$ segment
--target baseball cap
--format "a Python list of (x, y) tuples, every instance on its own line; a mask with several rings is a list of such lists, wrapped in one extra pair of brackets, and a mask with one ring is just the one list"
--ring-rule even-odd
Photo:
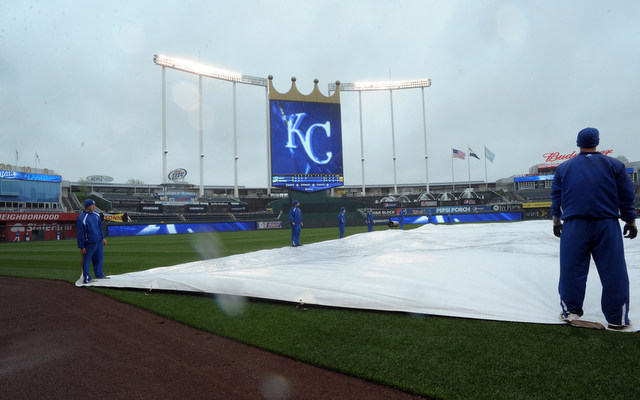
[(588, 127), (582, 130), (578, 133), (577, 140), (577, 146), (583, 148), (592, 148), (596, 147), (599, 143), (599, 131), (595, 128)]
[(96, 204), (94, 200), (92, 199), (86, 199), (84, 202), (84, 207), (85, 209), (92, 205), (94, 205)]

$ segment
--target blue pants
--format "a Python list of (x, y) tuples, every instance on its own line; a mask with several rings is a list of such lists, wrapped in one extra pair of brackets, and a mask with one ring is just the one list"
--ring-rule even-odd
[(372, 232), (373, 230), (373, 223), (369, 223), (367, 224), (368, 230), (368, 232)]
[(83, 271), (84, 281), (92, 280), (89, 270), (89, 266), (92, 262), (94, 272), (96, 277), (100, 278), (104, 277), (103, 270), (103, 245), (102, 240), (94, 243), (87, 243), (85, 249), (86, 247), (86, 254), (84, 255), (82, 267)]
[(583, 315), (583, 303), (591, 255), (594, 260), (602, 286), (601, 308), (606, 319), (609, 323), (621, 325), (628, 325), (629, 297), (629, 283), (620, 226), (617, 219), (602, 219), (594, 220), (578, 218), (573, 218), (564, 222), (560, 242), (560, 272), (559, 291), (563, 313), (574, 313), (578, 315)]
[(300, 246), (301, 227), (297, 225), (292, 225), (291, 228), (291, 235), (292, 245), (295, 246)]
[(345, 233), (345, 225), (343, 224), (339, 224), (339, 230), (340, 238), (343, 238)]

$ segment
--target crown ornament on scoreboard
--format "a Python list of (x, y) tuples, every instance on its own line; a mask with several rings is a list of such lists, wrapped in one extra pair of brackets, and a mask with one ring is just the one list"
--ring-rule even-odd
[(276, 90), (273, 84), (273, 76), (269, 74), (268, 78), (269, 96), (270, 100), (281, 100), (296, 101), (340, 104), (340, 81), (335, 82), (334, 87), (336, 88), (333, 94), (329, 96), (322, 94), (318, 86), (319, 80), (314, 78), (314, 87), (310, 94), (306, 95), (302, 94), (298, 89), (296, 85), (296, 77), (291, 77), (291, 88), (286, 92), (280, 92)]

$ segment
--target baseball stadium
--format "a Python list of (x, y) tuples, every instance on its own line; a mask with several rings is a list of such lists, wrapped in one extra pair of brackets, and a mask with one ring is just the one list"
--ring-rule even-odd
[[(106, 175), (91, 175), (80, 181), (68, 181), (51, 169), (0, 164), (0, 249), (4, 331), (2, 387), (6, 398), (359, 398), (431, 398), (435, 399), (514, 398), (628, 398), (639, 392), (633, 362), (639, 354), (638, 335), (570, 327), (558, 319), (557, 281), (558, 241), (551, 231), (551, 187), (557, 167), (575, 153), (493, 182), (481, 181), (345, 186), (340, 163), (328, 165), (317, 154), (341, 154), (341, 143), (312, 142), (314, 147), (295, 152), (283, 143), (284, 156), (278, 153), (277, 140), (291, 140), (293, 126), (312, 131), (292, 119), (303, 114), (339, 127), (339, 82), (332, 97), (313, 92), (311, 101), (299, 92), (293, 87), (285, 96), (270, 86), (271, 122), (271, 155), (272, 186), (256, 188), (189, 184), (186, 169), (163, 171), (164, 181), (158, 184), (118, 183)], [(81, 228), (78, 217), (89, 204), (95, 207), (107, 245), (104, 249), (106, 278), (84, 282), (76, 238)], [(600, 285), (591, 271), (583, 317), (603, 322), (599, 304)], [(297, 203), (303, 214), (302, 248), (291, 247), (289, 211)], [(640, 248), (632, 246), (626, 249), (632, 292), (639, 286)], [(625, 161), (638, 207), (638, 163)], [(336, 216), (343, 206), (346, 211), (346, 238), (337, 239)], [(581, 376), (567, 383), (557, 371), (581, 370)], [(454, 149), (452, 159), (476, 156)], [(640, 306), (632, 297), (631, 318)], [(309, 159), (322, 167), (309, 171)], [(372, 214), (372, 229), (367, 226), (367, 213)], [(485, 159), (494, 156), (485, 148)]]
[[(15, 160), (0, 159), (0, 398), (7, 399), (620, 399), (640, 398), (640, 247), (635, 220), (640, 207), (640, 166), (633, 139), (633, 73), (615, 70), (614, 64), (637, 65), (629, 51), (628, 32), (614, 32), (624, 51), (588, 36), (600, 20), (576, 20), (585, 36), (561, 46), (554, 36), (522, 51), (534, 27), (549, 32), (546, 10), (537, 26), (527, 25), (526, 8), (494, 3), (490, 29), (475, 29), (481, 7), (474, 2), (433, 2), (412, 26), (413, 11), (393, 2), (394, 29), (365, 2), (348, 14), (317, 2), (318, 16), (298, 3), (254, 2), (254, 13), (281, 10), (267, 20), (235, 18), (248, 11), (235, 4), (202, 4), (186, 13), (198, 23), (180, 18), (189, 5), (112, 5), (148, 16), (160, 40), (127, 23), (129, 11), (105, 11), (113, 20), (61, 17), (11, 4), (24, 18), (3, 19), (0, 43), (15, 43), (7, 58), (46, 46), (21, 41), (38, 28), (37, 18), (46, 15), (53, 34), (80, 23), (91, 25), (66, 34), (40, 58), (61, 67), (46, 79), (75, 82), (32, 100), (25, 95), (43, 82), (3, 61), (1, 93), (4, 143), (15, 140)], [(227, 26), (201, 48), (221, 58), (246, 53), (249, 61), (228, 63), (276, 70), (275, 76), (252, 76), (201, 63), (199, 33), (178, 38), (193, 25)], [(438, 106), (426, 108), (425, 97), (433, 92), (431, 78), (394, 79), (431, 69), (443, 83)], [(425, 51), (452, 29), (468, 35), (438, 46), (463, 50), (440, 59)], [(282, 74), (311, 67), (352, 80), (324, 82)], [(23, 155), (38, 146), (50, 146), (55, 157), (26, 163)], [(567, 49), (574, 49), (579, 63), (607, 76), (576, 72), (576, 65), (563, 65)], [(190, 59), (152, 52), (150, 45), (181, 52), (192, 43), (198, 54)], [(613, 17), (627, 17), (625, 8), (607, 4), (607, 27), (616, 27)], [(538, 62), (542, 47), (561, 48), (551, 66)], [(114, 79), (131, 91), (90, 91), (95, 86)], [(110, 68), (107, 54), (114, 42), (126, 63)], [(157, 180), (121, 179), (143, 165)], [(572, 150), (555, 150), (551, 136), (565, 133)], [(619, 76), (627, 93), (599, 92)], [(448, 146), (447, 141), (479, 143), (486, 131), (495, 143)], [(512, 160), (537, 157), (539, 161), (521, 171)], [(64, 123), (48, 132), (48, 119), (62, 111)], [(492, 38), (475, 49), (468, 38), (488, 34)], [(357, 65), (348, 73), (335, 72), (349, 57)], [(338, 18), (319, 29), (313, 24), (328, 14)], [(412, 57), (396, 61), (392, 51), (400, 48)], [(374, 30), (357, 31), (366, 14)], [(409, 32), (420, 26), (433, 30), (421, 37)], [(107, 25), (119, 27), (113, 38), (100, 29)], [(10, 115), (20, 109), (29, 109), (29, 118)], [(379, 50), (395, 30), (399, 39)], [(34, 132), (46, 132), (47, 138), (24, 139)], [(469, 14), (470, 24), (448, 23)], [(553, 88), (532, 94), (531, 84)], [(513, 149), (497, 174), (493, 167)], [(552, 87), (569, 81), (574, 91)], [(567, 127), (577, 125), (575, 145)], [(361, 41), (339, 37), (349, 30)], [(439, 115), (432, 132), (428, 114)], [(94, 57), (104, 65), (91, 72)], [(298, 6), (305, 16), (290, 17)], [(467, 100), (466, 90), (482, 93)], [(71, 16), (75, 7), (59, 7)], [(244, 41), (232, 37), (247, 30)], [(73, 100), (58, 100), (68, 92)]]

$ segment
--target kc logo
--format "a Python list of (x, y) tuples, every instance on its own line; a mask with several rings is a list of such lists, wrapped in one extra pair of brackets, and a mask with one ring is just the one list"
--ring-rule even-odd
[(301, 131), (300, 126), (303, 120), (308, 115), (305, 113), (291, 114), (287, 117), (288, 137), (286, 147), (290, 149), (296, 149), (297, 147), (295, 139), (295, 135), (297, 135), (305, 151), (311, 160), (317, 164), (326, 164), (330, 162), (332, 158), (332, 152), (328, 151), (325, 153), (326, 157), (324, 160), (320, 160), (314, 151), (312, 144), (313, 140), (312, 139), (315, 128), (323, 128), (327, 137), (331, 137), (331, 131), (330, 120), (323, 124), (316, 123), (310, 126), (305, 132)]

